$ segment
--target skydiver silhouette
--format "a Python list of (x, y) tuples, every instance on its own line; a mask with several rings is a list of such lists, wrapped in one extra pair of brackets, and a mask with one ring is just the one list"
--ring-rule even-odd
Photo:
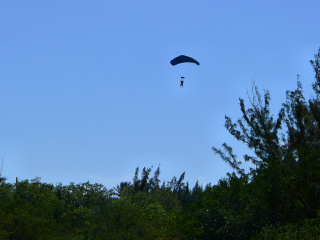
[(180, 87), (182, 87), (183, 89), (184, 85), (184, 77), (181, 77), (180, 83)]

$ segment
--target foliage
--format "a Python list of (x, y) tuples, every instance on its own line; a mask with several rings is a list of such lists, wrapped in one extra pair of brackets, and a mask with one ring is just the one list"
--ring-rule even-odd
[[(241, 229), (235, 233), (235, 239), (245, 239), (256, 234), (265, 226), (273, 226), (272, 230), (286, 226), (295, 226), (298, 222), (316, 218), (320, 203), (320, 180), (319, 175), (320, 165), (320, 62), (320, 50), (315, 56), (315, 61), (310, 61), (315, 72), (315, 81), (312, 85), (316, 95), (307, 102), (304, 98), (299, 74), (297, 84), (297, 90), (286, 92), (286, 100), (276, 117), (270, 114), (270, 92), (265, 91), (263, 101), (256, 85), (253, 86), (253, 96), (250, 100), (251, 107), (245, 108), (244, 100), (240, 98), (240, 108), (243, 116), (234, 123), (227, 115), (225, 126), (230, 134), (253, 150), (254, 156), (243, 155), (244, 160), (252, 163), (254, 167), (247, 173), (241, 167), (241, 161), (238, 161), (231, 147), (224, 142), (223, 150), (213, 147), (214, 152), (220, 155), (223, 160), (230, 164), (239, 175), (239, 180), (248, 178), (248, 182), (243, 183), (242, 195), (238, 199), (237, 216), (242, 216), (240, 223), (245, 224)], [(225, 187), (226, 194), (232, 192), (230, 183)], [(246, 226), (250, 226), (251, 230), (241, 237)], [(231, 236), (232, 229), (222, 238), (227, 240), (227, 236)], [(229, 227), (224, 226), (214, 230), (216, 232)], [(238, 177), (230, 175), (228, 181)], [(217, 195), (212, 194), (211, 200)], [(246, 216), (247, 212), (252, 216)]]
[[(320, 138), (319, 140), (320, 129), (320, 49), (319, 53), (315, 55), (315, 61), (310, 61), (315, 71), (316, 81), (312, 85), (315, 92), (316, 96), (308, 101), (305, 100), (302, 89), (302, 84), (298, 74), (297, 89), (294, 91), (287, 91), (286, 96), (286, 102), (282, 106), (276, 118), (270, 113), (270, 101), (271, 99), (269, 91), (264, 90), (264, 101), (257, 87), (253, 83), (252, 98), (249, 98), (251, 107), (246, 110), (244, 100), (240, 98), (240, 108), (243, 116), (234, 123), (230, 117), (226, 116), (225, 126), (231, 135), (254, 151), (255, 156), (243, 155), (244, 161), (251, 162), (257, 168), (264, 163), (265, 159), (277, 159), (281, 161), (289, 154), (294, 155), (297, 161), (299, 157), (296, 153), (299, 147), (316, 150), (320, 149)], [(226, 143), (223, 144), (224, 151), (213, 146), (215, 153), (219, 154), (223, 160), (227, 162), (240, 174), (244, 174), (244, 170), (240, 168), (241, 161), (237, 161), (236, 156), (233, 152), (232, 148)], [(250, 174), (255, 174), (254, 169), (251, 169)]]
[[(0, 239), (7, 239), (183, 239), (188, 235), (192, 235), (193, 222), (189, 220), (183, 210), (177, 195), (170, 187), (160, 185), (157, 177), (160, 173), (159, 167), (153, 178), (149, 179), (150, 169), (143, 169), (142, 179), (134, 178), (134, 183), (121, 184), (117, 188), (110, 190), (99, 184), (83, 183), (77, 184), (71, 183), (65, 186), (61, 184), (56, 185), (41, 183), (39, 179), (21, 181), (14, 184), (7, 184), (0, 188)], [(185, 232), (185, 228), (190, 229)]]
[(255, 240), (262, 239), (267, 240), (271, 240), (276, 239), (283, 240), (287, 239), (294, 240), (302, 240), (319, 239), (320, 233), (320, 227), (319, 229), (320, 222), (320, 218), (315, 218), (317, 219), (305, 220), (296, 224), (293, 224), (289, 223), (283, 226), (274, 227), (269, 225), (263, 228), (263, 230), (255, 237), (252, 239)]

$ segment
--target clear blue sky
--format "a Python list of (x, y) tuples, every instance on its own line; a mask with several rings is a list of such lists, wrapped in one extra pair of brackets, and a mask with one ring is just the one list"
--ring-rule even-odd
[[(80, 1), (12, 1), (2, 0), (0, 5), (0, 154), (4, 157), (3, 174), (11, 183), (16, 179), (31, 179), (37, 177), (48, 183), (91, 182), (103, 183), (108, 189), (123, 181), (131, 181), (136, 167), (156, 167), (161, 164), (161, 179), (168, 181), (186, 171), (186, 179), (192, 186), (198, 179), (201, 184), (214, 183), (233, 170), (211, 151), (211, 147), (227, 142), (233, 146), (239, 157), (247, 152), (245, 147), (234, 140), (223, 127), (225, 114), (236, 120), (240, 115), (238, 97), (245, 98), (253, 80), (260, 89), (270, 89), (272, 100), (271, 106), (276, 115), (285, 97), (285, 91), (295, 89), (297, 73), (301, 75), (307, 98), (312, 92), (310, 86), (315, 77), (309, 62), (320, 47), (320, 24), (319, 17), (320, 1), (274, 1), (193, 1)], [(169, 62), (179, 54), (193, 56), (201, 65), (188, 64), (172, 67)], [(185, 76), (185, 88), (179, 88), (180, 76)]]

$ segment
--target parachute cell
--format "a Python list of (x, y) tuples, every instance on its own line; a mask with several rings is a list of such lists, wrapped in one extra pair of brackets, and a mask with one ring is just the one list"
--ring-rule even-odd
[(200, 65), (200, 63), (194, 59), (190, 57), (183, 55), (181, 55), (175, 58), (170, 61), (171, 65), (175, 66), (176, 65), (181, 63), (185, 63), (187, 62), (192, 63), (196, 63), (194, 64)]

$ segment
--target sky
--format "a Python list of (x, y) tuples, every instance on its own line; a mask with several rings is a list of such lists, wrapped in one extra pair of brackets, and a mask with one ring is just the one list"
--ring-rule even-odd
[[(14, 1), (2, 0), (0, 6), (0, 155), (3, 160), (2, 174), (9, 182), (40, 177), (43, 182), (64, 184), (86, 182), (101, 183), (109, 189), (124, 181), (132, 181), (136, 167), (151, 167), (155, 170), (160, 165), (162, 181), (168, 181), (186, 171), (185, 180), (192, 186), (198, 180), (200, 184), (215, 183), (233, 169), (212, 152), (212, 146), (219, 147), (225, 142), (232, 146), (239, 159), (250, 151), (230, 135), (224, 127), (225, 115), (230, 116), (234, 121), (241, 117), (239, 97), (247, 101), (253, 80), (260, 90), (269, 89), (271, 96), (271, 111), (276, 115), (285, 99), (285, 91), (296, 89), (297, 75), (299, 73), (307, 99), (312, 95), (311, 85), (314, 80), (314, 72), (309, 62), (320, 47), (320, 23), (319, 18), (320, 0), (260, 1), (255, 0), (197, 1), (182, 0), (170, 1), (115, 1), (107, 0), (101, 1), (63, 0), (51, 1)], [(180, 54), (191, 56), (200, 62), (200, 66), (189, 63), (171, 66), (169, 61)], [(179, 87), (181, 75), (185, 77), (184, 89)]]

